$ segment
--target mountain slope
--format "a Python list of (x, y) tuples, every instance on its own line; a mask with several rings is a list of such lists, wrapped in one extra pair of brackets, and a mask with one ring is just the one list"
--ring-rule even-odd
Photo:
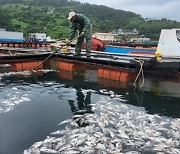
[(104, 6), (85, 4), (71, 0), (0, 0), (0, 14), (3, 19), (1, 18), (2, 21), (0, 23), (1, 28), (5, 28), (8, 30), (18, 31), (22, 31), (26, 34), (30, 32), (45, 32), (53, 38), (64, 38), (68, 37), (69, 27), (70, 23), (67, 18), (69, 11), (73, 11), (84, 14), (89, 17), (92, 22), (93, 26), (93, 32), (107, 32), (121, 28), (128, 28), (132, 29), (135, 28), (141, 32), (139, 33), (154, 39), (158, 39), (161, 28), (176, 28), (180, 27), (180, 23), (175, 21), (171, 21), (166, 19), (160, 20), (147, 20), (143, 19), (140, 15), (130, 12), (121, 10), (118, 10)]

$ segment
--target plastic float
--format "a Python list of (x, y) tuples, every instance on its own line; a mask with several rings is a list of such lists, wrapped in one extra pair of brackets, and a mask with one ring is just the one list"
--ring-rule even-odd
[[(97, 38), (95, 38), (93, 37), (91, 41), (91, 50), (96, 51), (103, 51), (103, 50), (105, 46), (104, 42), (101, 40)], [(81, 48), (85, 49), (86, 47), (86, 43), (83, 43), (83, 47)]]
[(60, 61), (56, 61), (56, 65), (58, 69), (59, 68), (60, 70), (71, 71), (69, 72), (76, 71), (83, 71), (87, 68), (85, 67), (87, 66), (79, 64), (71, 62), (62, 61), (58, 60)]

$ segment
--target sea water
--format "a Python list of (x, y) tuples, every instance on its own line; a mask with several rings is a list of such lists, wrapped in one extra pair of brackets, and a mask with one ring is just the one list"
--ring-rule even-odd
[[(135, 128), (137, 120), (136, 117), (130, 119), (126, 119), (125, 116), (131, 116), (131, 113), (135, 114), (138, 118), (140, 112), (149, 116), (151, 115), (152, 119), (161, 117), (165, 120), (178, 120), (180, 117), (180, 85), (179, 78), (158, 80), (145, 77), (145, 82), (142, 88), (134, 87), (133, 82), (123, 83), (101, 79), (97, 78), (97, 70), (87, 70), (84, 72), (69, 72), (57, 70), (42, 70), (37, 73), (29, 75), (25, 75), (21, 72), (12, 71), (8, 70), (8, 66), (4, 66), (0, 73), (0, 153), (5, 154), (20, 154), (37, 142), (44, 140), (54, 132), (65, 129), (66, 124), (59, 124), (65, 120), (70, 119), (79, 112), (82, 116), (84, 113), (95, 114), (92, 104), (101, 104), (102, 113), (99, 109), (98, 112), (105, 115), (109, 110), (105, 110), (109, 103), (122, 107), (128, 108), (127, 112), (118, 113), (122, 119), (123, 116), (129, 127)], [(137, 148), (132, 149), (133, 146), (121, 146), (122, 151), (128, 152), (128, 147), (130, 151), (136, 151)], [(97, 143), (96, 147), (103, 150), (103, 146), (101, 143)], [(180, 140), (178, 134), (176, 141)], [(122, 137), (128, 137), (121, 133)], [(113, 106), (110, 110), (113, 112)], [(102, 127), (101, 122), (98, 124)], [(110, 134), (112, 138), (114, 135)], [(100, 119), (102, 117), (96, 117)], [(179, 146), (178, 144), (175, 148)]]

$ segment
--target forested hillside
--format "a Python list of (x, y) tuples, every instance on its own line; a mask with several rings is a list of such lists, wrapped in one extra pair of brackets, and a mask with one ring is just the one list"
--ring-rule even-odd
[(91, 19), (93, 26), (93, 32), (107, 32), (119, 29), (120, 28), (131, 29), (136, 28), (139, 32), (147, 37), (149, 37), (154, 40), (156, 40), (159, 38), (160, 30), (163, 28), (180, 28), (180, 22), (172, 21), (167, 19), (157, 20), (144, 19), (139, 15), (132, 12), (125, 11), (121, 10), (118, 10), (104, 6), (85, 4), (71, 0), (0, 0), (0, 14), (1, 18), (0, 23), (0, 28), (4, 28), (8, 30), (17, 31), (22, 31), (26, 34), (32, 32), (45, 32), (53, 38), (66, 38), (68, 35), (70, 22), (67, 19), (69, 11), (74, 11), (78, 13), (83, 13)]

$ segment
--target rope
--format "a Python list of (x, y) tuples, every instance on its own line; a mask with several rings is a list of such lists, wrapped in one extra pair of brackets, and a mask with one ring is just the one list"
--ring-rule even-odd
[(136, 87), (134, 87), (134, 95), (136, 96), (137, 100), (138, 103), (141, 108), (143, 102), (142, 98), (143, 94), (143, 90), (141, 93), (140, 99), (137, 93), (136, 92)]
[(133, 58), (133, 60), (139, 63), (140, 65), (140, 69), (137, 76), (136, 77), (135, 82), (134, 80), (134, 85), (136, 88), (136, 83), (141, 73), (142, 75), (142, 84), (140, 86), (141, 88), (144, 84), (144, 78), (143, 67), (144, 61), (142, 60), (137, 60)]
[(10, 55), (14, 55), (13, 54), (9, 49), (8, 53), (9, 51)]

